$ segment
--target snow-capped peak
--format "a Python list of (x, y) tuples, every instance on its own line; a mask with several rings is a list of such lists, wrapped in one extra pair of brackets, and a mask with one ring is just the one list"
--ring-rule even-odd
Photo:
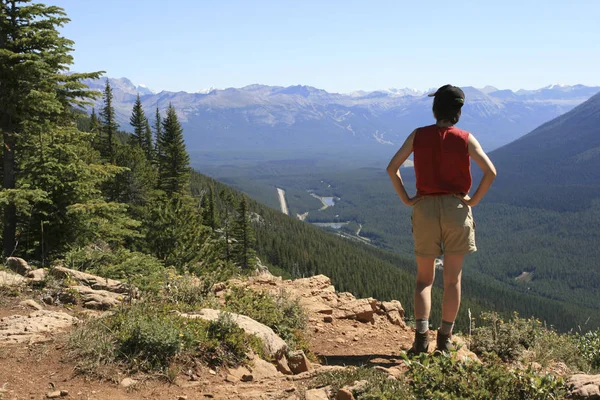
[(212, 91), (217, 90), (216, 88), (212, 87), (209, 88), (201, 89), (195, 92), (195, 93), (200, 94), (210, 94)]

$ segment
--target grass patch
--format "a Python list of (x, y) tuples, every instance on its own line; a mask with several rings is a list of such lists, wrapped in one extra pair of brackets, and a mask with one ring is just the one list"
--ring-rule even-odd
[(367, 381), (364, 392), (360, 393), (353, 393), (358, 399), (383, 400), (389, 400), (404, 399), (408, 400), (417, 398), (412, 393), (411, 389), (405, 380), (389, 380), (387, 374), (370, 368), (347, 368), (343, 370), (330, 372), (318, 375), (311, 383), (311, 387), (319, 387), (330, 386), (335, 394), (342, 388), (353, 384), (358, 381)]
[(563, 380), (552, 375), (539, 375), (530, 369), (524, 370), (512, 369), (500, 362), (481, 363), (477, 362), (463, 362), (450, 355), (443, 355), (433, 356), (424, 354), (411, 360), (405, 359), (408, 369), (407, 376), (413, 395), (420, 399), (444, 399), (450, 400), (467, 399), (482, 400), (486, 399), (507, 400), (543, 400), (565, 398), (567, 387)]
[(544, 327), (540, 320), (520, 318), (516, 313), (511, 320), (505, 321), (495, 312), (481, 314), (481, 326), (474, 329), (471, 345), (471, 350), (485, 359), (492, 360), (498, 357), (503, 361), (508, 362), (520, 360), (527, 362), (537, 362), (544, 367), (551, 366), (553, 361), (561, 361), (574, 371), (581, 371), (588, 372), (593, 369), (593, 360), (594, 348), (600, 357), (600, 338), (595, 347), (593, 333), (585, 339), (581, 336), (570, 334), (561, 334), (550, 328)]
[(265, 292), (260, 292), (245, 288), (233, 287), (226, 297), (226, 310), (247, 316), (263, 324), (268, 326), (286, 342), (291, 350), (302, 350), (307, 354), (309, 350), (308, 345), (305, 339), (304, 334), (307, 322), (307, 316), (297, 300), (290, 299), (288, 295), (282, 291), (275, 297)]
[[(115, 367), (124, 369), (132, 373), (138, 372), (168, 374), (173, 364), (177, 361), (186, 362), (192, 358), (200, 359), (212, 366), (220, 365), (237, 366), (246, 362), (246, 354), (252, 349), (259, 353), (262, 346), (260, 340), (254, 336), (248, 335), (234, 323), (226, 313), (217, 321), (213, 322), (183, 318), (174, 313), (174, 308), (169, 303), (158, 303), (142, 302), (129, 307), (124, 307), (109, 316), (84, 323), (71, 334), (69, 342), (70, 355), (77, 360), (77, 370), (81, 373), (98, 375), (98, 370), (103, 378), (110, 378), (110, 373)], [(108, 375), (103, 371), (109, 371)]]

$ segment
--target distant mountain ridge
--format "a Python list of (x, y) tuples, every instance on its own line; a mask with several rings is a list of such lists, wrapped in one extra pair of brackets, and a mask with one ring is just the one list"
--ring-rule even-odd
[[(163, 112), (170, 102), (176, 107), (184, 126), (187, 146), (190, 151), (251, 150), (287, 149), (302, 150), (330, 148), (338, 150), (351, 149), (364, 146), (377, 147), (388, 153), (393, 150), (389, 145), (398, 146), (413, 128), (432, 122), (431, 99), (416, 89), (391, 89), (371, 92), (359, 91), (347, 94), (331, 93), (321, 89), (303, 85), (285, 87), (254, 84), (242, 88), (210, 89), (193, 93), (163, 91), (155, 93), (143, 85), (136, 86), (128, 78), (110, 79), (114, 92), (116, 113), (122, 129), (129, 130), (129, 118), (135, 97), (139, 92), (147, 115), (153, 115), (156, 106)], [(487, 149), (497, 148), (514, 140), (538, 126), (572, 109), (600, 91), (600, 87), (551, 85), (537, 90), (498, 90), (490, 85), (484, 88), (464, 87), (467, 99), (459, 126), (474, 133)], [(101, 90), (105, 84), (103, 80), (87, 81), (90, 88)], [(98, 98), (96, 108), (102, 103)]]

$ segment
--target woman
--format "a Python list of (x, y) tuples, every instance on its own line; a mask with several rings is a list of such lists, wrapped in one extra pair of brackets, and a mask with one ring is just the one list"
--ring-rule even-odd
[[(452, 331), (459, 308), (461, 296), (461, 278), (464, 255), (476, 252), (475, 237), (475, 226), (471, 208), (479, 203), (496, 177), (496, 169), (473, 135), (456, 127), (465, 99), (464, 93), (460, 88), (446, 84), (429, 96), (434, 98), (432, 110), (437, 124), (415, 129), (389, 163), (387, 169), (395, 189), (403, 203), (413, 207), (412, 224), (417, 271), (414, 305), (416, 328), (413, 352), (417, 354), (428, 351), (429, 343), (428, 335), (431, 304), (431, 291), (435, 274), (435, 258), (444, 255), (443, 277), (444, 291), (442, 310), (442, 324), (437, 333), (437, 349), (444, 352), (452, 349)], [(399, 169), (413, 151), (417, 193), (415, 197), (409, 197), (404, 187)], [(481, 182), (472, 197), (468, 196), (472, 183), (470, 164), (471, 157), (484, 172)]]

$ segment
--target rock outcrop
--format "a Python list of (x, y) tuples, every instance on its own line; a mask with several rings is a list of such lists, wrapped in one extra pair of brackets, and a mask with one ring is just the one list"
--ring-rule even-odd
[[(232, 285), (267, 291), (274, 295), (278, 295), (283, 290), (293, 298), (297, 298), (300, 304), (312, 318), (321, 319), (325, 322), (331, 322), (335, 319), (343, 319), (354, 320), (365, 323), (373, 322), (375, 315), (385, 316), (392, 324), (404, 327), (404, 310), (399, 301), (381, 302), (371, 298), (363, 299), (357, 299), (350, 293), (337, 293), (329, 278), (323, 275), (293, 280), (284, 280), (280, 277), (273, 276), (268, 273), (262, 273), (259, 275), (252, 277), (247, 281), (233, 280), (228, 283)], [(220, 285), (217, 295), (224, 296), (224, 288)]]
[[(85, 308), (99, 310), (107, 310), (119, 304), (126, 299), (134, 299), (139, 297), (139, 292), (136, 288), (117, 280), (101, 277), (87, 273), (59, 266), (50, 270), (49, 274), (56, 278), (68, 283), (57, 295), (58, 300), (63, 303), (80, 304)], [(36, 270), (29, 273), (31, 274), (43, 275)], [(36, 282), (33, 278), (31, 282)]]
[(571, 391), (570, 398), (577, 399), (600, 399), (600, 375), (596, 375), (576, 374), (571, 377), (568, 381)]
[(0, 344), (5, 344), (29, 342), (30, 343), (44, 341), (48, 334), (68, 328), (79, 320), (78, 319), (64, 312), (60, 312), (44, 310), (38, 310), (26, 316), (20, 315), (13, 315), (0, 319)]

